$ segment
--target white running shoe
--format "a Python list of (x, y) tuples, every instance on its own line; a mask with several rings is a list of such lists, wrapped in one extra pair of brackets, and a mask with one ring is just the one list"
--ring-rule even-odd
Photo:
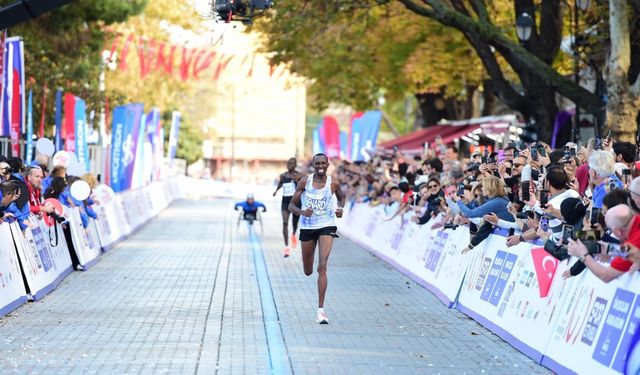
[(322, 308), (318, 308), (316, 316), (316, 322), (320, 324), (328, 324), (329, 322), (327, 317), (323, 309)]

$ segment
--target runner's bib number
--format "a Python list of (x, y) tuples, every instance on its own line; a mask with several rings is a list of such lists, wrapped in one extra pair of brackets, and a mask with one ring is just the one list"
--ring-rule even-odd
[(322, 215), (326, 214), (327, 204), (327, 200), (325, 196), (321, 195), (310, 194), (306, 193), (306, 208), (312, 208), (314, 215)]
[(286, 197), (290, 197), (294, 195), (296, 189), (296, 185), (295, 182), (291, 181), (283, 184), (283, 196)]

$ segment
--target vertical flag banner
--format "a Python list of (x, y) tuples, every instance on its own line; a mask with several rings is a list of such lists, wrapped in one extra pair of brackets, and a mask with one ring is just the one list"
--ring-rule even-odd
[(135, 142), (134, 151), (134, 158), (131, 181), (131, 189), (139, 188), (144, 186), (144, 182), (145, 154), (145, 141), (147, 138), (146, 130), (147, 116), (142, 112), (140, 121), (139, 130), (137, 135), (137, 139), (132, 140)]
[(349, 134), (345, 131), (340, 131), (340, 158), (342, 159), (346, 159), (347, 153), (347, 147)]
[(177, 148), (179, 133), (181, 118), (181, 113), (175, 110), (172, 115), (172, 122), (170, 130), (169, 141), (168, 158), (171, 162), (175, 156)]
[(122, 180), (124, 189), (130, 189), (132, 185), (133, 174), (137, 150), (139, 135), (142, 126), (141, 122), (143, 114), (143, 104), (139, 103), (127, 105), (127, 109), (126, 113), (124, 138), (122, 148), (122, 157), (121, 161), (124, 172), (124, 176)]
[(145, 147), (144, 156), (144, 171), (143, 182), (145, 185), (149, 182), (154, 180), (158, 152), (158, 148), (162, 142), (162, 140), (158, 139), (158, 127), (160, 123), (160, 112), (158, 108), (152, 108), (146, 118), (146, 142), (144, 142)]
[(324, 118), (322, 118), (319, 122), (316, 128), (317, 133), (318, 137), (318, 147), (317, 152), (314, 152), (314, 154), (319, 153), (326, 153), (325, 131), (324, 128), (325, 124), (324, 122)]
[(323, 123), (325, 151), (329, 158), (338, 158), (340, 153), (340, 139), (338, 122), (334, 117), (330, 116), (325, 116), (323, 119)]
[(3, 111), (5, 100), (6, 95), (5, 90), (5, 79), (7, 68), (5, 53), (6, 49), (6, 38), (7, 32), (5, 28), (4, 30), (0, 31), (0, 135), (6, 136), (9, 135), (8, 131), (5, 131), (5, 126), (9, 126), (4, 120)]
[(366, 111), (361, 117), (352, 119), (351, 127), (350, 146), (349, 148), (350, 152), (350, 160), (355, 161), (367, 161), (371, 152), (367, 152), (374, 150), (376, 146), (382, 115), (381, 111)]
[(86, 107), (85, 101), (75, 96), (74, 118), (75, 124), (75, 150), (79, 163), (83, 165), (86, 172), (89, 168), (89, 155), (87, 141), (87, 130)]
[(322, 149), (320, 139), (320, 131), (319, 126), (315, 128), (314, 127), (312, 136), (313, 138), (313, 153), (314, 155), (322, 152)]
[(47, 86), (45, 83), (43, 90), (43, 94), (41, 108), (41, 114), (40, 125), (38, 133), (38, 138), (43, 138), (45, 133), (45, 124), (46, 98)]
[(357, 112), (356, 114), (352, 115), (350, 120), (348, 137), (347, 142), (347, 147), (345, 152), (346, 156), (346, 158), (350, 160), (351, 159), (352, 151), (353, 128), (354, 121), (358, 120), (359, 118), (363, 116), (364, 112)]
[(69, 93), (64, 94), (64, 116), (62, 130), (62, 138), (64, 138), (64, 150), (67, 151), (75, 152), (75, 107), (76, 97)]
[(5, 73), (3, 79), (4, 92), (2, 117), (3, 119), (3, 134), (10, 135), (12, 146), (12, 152), (14, 156), (20, 156), (19, 136), (24, 126), (25, 107), (24, 74), (23, 43), (19, 37), (13, 37), (6, 40), (4, 57), (5, 65)]
[(123, 190), (122, 186), (123, 172), (124, 169), (122, 163), (124, 136), (125, 138), (125, 125), (127, 106), (119, 106), (114, 109), (112, 116), (112, 128), (110, 177), (110, 186), (115, 192), (119, 192)]
[(62, 139), (62, 90), (58, 89), (56, 92), (55, 107), (55, 120), (54, 139), (56, 151), (63, 150)]
[(27, 122), (26, 127), (27, 125), (26, 138), (27, 136), (26, 143), (26, 152), (25, 163), (31, 163), (33, 156), (33, 118), (32, 109), (33, 111), (32, 104), (32, 90), (30, 90), (28, 99), (27, 110)]

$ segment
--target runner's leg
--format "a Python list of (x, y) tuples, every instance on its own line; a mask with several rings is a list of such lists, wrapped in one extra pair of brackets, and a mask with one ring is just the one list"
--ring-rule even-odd
[(314, 257), (317, 240), (311, 240), (309, 241), (302, 241), (301, 250), (302, 254), (303, 266), (305, 275), (309, 276), (313, 273), (313, 269)]
[(281, 212), (282, 213), (283, 225), (283, 234), (285, 246), (289, 246), (288, 231), (288, 219), (290, 214), (289, 211), (283, 208)]
[(319, 261), (317, 269), (318, 273), (318, 280), (317, 282), (318, 286), (319, 308), (323, 308), (324, 300), (327, 287), (328, 283), (327, 276), (327, 270), (328, 260), (332, 249), (333, 237), (329, 235), (321, 235), (318, 240), (319, 244)]

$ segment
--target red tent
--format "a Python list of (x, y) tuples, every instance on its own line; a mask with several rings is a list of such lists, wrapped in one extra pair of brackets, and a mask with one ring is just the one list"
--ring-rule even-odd
[(457, 125), (446, 124), (442, 125), (437, 125), (418, 130), (412, 133), (380, 144), (381, 147), (386, 148), (391, 148), (397, 145), (399, 149), (405, 151), (414, 151), (418, 150), (422, 151), (425, 142), (434, 143), (436, 137), (441, 136), (444, 143), (447, 144), (452, 143), (456, 138), (460, 138), (480, 128), (480, 124), (468, 125)]

